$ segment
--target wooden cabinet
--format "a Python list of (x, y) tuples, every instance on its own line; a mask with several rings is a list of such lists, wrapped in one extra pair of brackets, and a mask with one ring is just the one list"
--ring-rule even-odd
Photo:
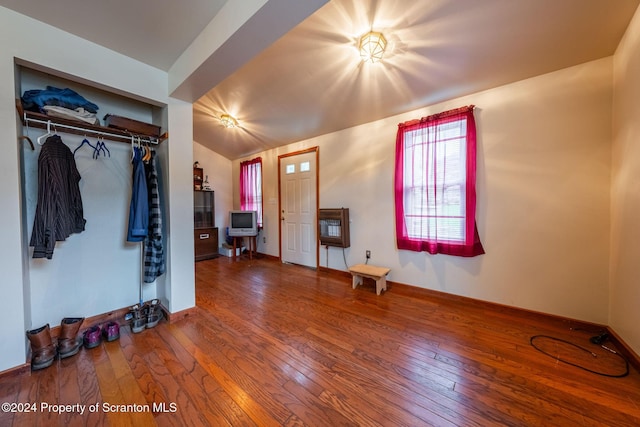
[(336, 209), (320, 209), (318, 217), (319, 233), (318, 233), (321, 244), (328, 246), (333, 246), (345, 248), (350, 247), (349, 214), (349, 208), (338, 208)]
[(218, 248), (218, 228), (214, 227), (208, 228), (194, 229), (194, 239), (195, 261), (198, 261), (215, 258), (219, 255)]
[(218, 229), (215, 225), (215, 200), (213, 191), (194, 191), (194, 241), (195, 261), (198, 261), (217, 257), (219, 253), (218, 244)]

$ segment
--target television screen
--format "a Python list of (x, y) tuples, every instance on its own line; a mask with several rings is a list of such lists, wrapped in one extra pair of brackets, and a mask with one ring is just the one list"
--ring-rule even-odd
[(232, 222), (231, 227), (234, 228), (253, 228), (253, 212), (238, 212), (233, 214), (231, 218)]

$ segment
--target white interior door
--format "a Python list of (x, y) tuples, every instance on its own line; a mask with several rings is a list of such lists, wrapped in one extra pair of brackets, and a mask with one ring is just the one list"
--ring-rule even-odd
[(316, 189), (317, 177), (316, 151), (313, 151), (280, 158), (281, 249), (281, 261), (317, 268), (317, 229), (316, 225), (317, 199)]

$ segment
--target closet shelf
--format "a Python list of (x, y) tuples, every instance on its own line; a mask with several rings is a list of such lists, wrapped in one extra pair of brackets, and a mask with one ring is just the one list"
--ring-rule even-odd
[(159, 144), (168, 138), (168, 132), (158, 136), (139, 134), (108, 127), (93, 125), (63, 118), (53, 117), (41, 113), (24, 110), (20, 99), (16, 99), (16, 108), (20, 116), (23, 125), (45, 129), (49, 126), (58, 127), (62, 128), (61, 132), (82, 135), (101, 136), (113, 141), (131, 143), (132, 137), (137, 138), (144, 142), (148, 142), (152, 144)]

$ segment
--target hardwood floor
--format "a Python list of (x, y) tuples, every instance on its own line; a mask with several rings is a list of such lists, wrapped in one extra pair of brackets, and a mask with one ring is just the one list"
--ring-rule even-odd
[[(0, 412), (0, 426), (99, 426), (195, 425), (322, 426), (354, 425), (373, 426), (538, 426), (640, 426), (640, 374), (632, 367), (629, 375), (621, 378), (604, 377), (555, 360), (555, 356), (592, 370), (617, 375), (625, 370), (621, 359), (588, 341), (600, 331), (574, 322), (459, 298), (432, 296), (420, 289), (390, 284), (387, 292), (377, 297), (373, 280), (352, 290), (350, 278), (335, 272), (319, 272), (266, 259), (235, 261), (223, 257), (196, 263), (197, 309), (189, 317), (171, 324), (163, 321), (156, 327), (134, 335), (124, 326), (119, 340), (56, 362), (45, 370), (0, 376), (0, 402), (29, 403), (36, 412)], [(84, 414), (53, 412), (42, 404), (86, 405)], [(551, 338), (562, 338), (596, 353), (597, 358), (583, 350)], [(539, 335), (533, 342), (550, 357), (532, 347), (530, 338)]]

